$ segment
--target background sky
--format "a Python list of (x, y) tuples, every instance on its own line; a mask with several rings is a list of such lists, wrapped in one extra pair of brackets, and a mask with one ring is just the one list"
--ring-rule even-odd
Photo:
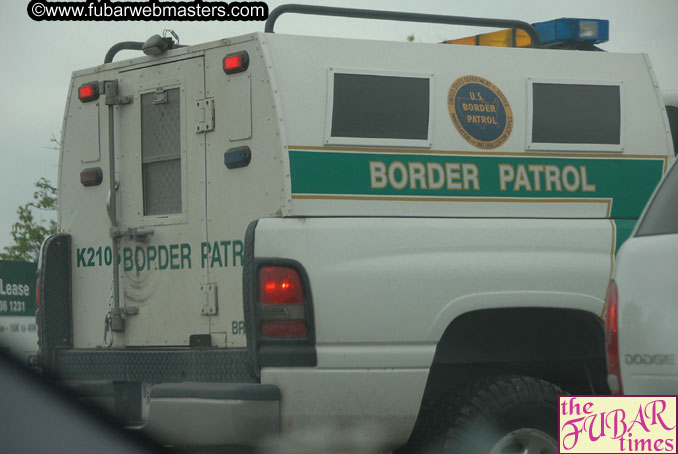
[[(13, 243), (10, 234), (11, 226), (17, 219), (16, 208), (32, 199), (35, 181), (44, 176), (56, 185), (58, 172), (58, 151), (54, 150), (50, 138), (60, 136), (65, 102), (72, 71), (101, 64), (107, 50), (118, 41), (142, 41), (169, 28), (179, 35), (182, 44), (195, 44), (262, 30), (264, 22), (34, 22), (27, 15), (26, 8), (29, 0), (3, 0), (0, 7), (0, 36), (3, 47), (0, 75), (1, 98), (0, 107), (0, 249)], [(610, 20), (610, 41), (600, 46), (609, 52), (648, 53), (660, 86), (664, 90), (678, 90), (678, 40), (676, 36), (678, 13), (678, 0), (418, 0), (351, 0), (315, 1), (293, 0), (298, 3), (453, 15), (516, 19), (532, 23), (563, 17), (599, 18)], [(489, 31), (466, 27), (291, 15), (283, 15), (276, 24), (276, 32), (281, 33), (405, 41), (408, 35), (414, 34), (417, 42), (434, 42)], [(142, 54), (124, 50), (116, 59)], [(286, 1), (267, 1), (270, 10)]]

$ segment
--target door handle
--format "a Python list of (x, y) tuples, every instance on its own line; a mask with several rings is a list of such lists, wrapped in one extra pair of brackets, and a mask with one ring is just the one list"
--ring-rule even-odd
[(131, 227), (126, 229), (124, 228), (113, 228), (109, 231), (112, 238), (116, 238), (127, 237), (136, 241), (147, 241), (149, 237), (154, 234), (154, 230), (152, 229), (137, 227)]

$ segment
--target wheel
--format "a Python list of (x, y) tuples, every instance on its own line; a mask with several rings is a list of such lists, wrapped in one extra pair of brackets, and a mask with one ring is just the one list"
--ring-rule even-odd
[(442, 406), (439, 415), (447, 418), (448, 430), (439, 437), (431, 446), (433, 452), (475, 454), (556, 454), (558, 450), (557, 436), (558, 426), (558, 394), (566, 394), (562, 389), (548, 382), (530, 377), (516, 376), (505, 376), (496, 378), (479, 380), (460, 393), (446, 405)]

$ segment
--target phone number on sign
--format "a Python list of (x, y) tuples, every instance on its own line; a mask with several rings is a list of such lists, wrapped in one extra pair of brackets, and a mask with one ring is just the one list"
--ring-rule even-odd
[(24, 301), (17, 301), (9, 300), (11, 301), (4, 300), (0, 300), (0, 313), (22, 313), (26, 311), (26, 305)]

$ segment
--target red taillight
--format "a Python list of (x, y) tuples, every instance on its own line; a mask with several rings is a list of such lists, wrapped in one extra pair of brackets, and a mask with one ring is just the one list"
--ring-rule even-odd
[(81, 102), (88, 102), (93, 101), (99, 98), (99, 82), (91, 82), (81, 85), (78, 89), (78, 97)]
[(260, 327), (261, 335), (265, 338), (306, 338), (309, 333), (306, 315), (304, 288), (300, 274), (296, 269), (288, 266), (265, 266), (259, 269), (259, 301)]
[(285, 338), (302, 338), (307, 336), (308, 330), (306, 323), (303, 321), (270, 321), (261, 323), (261, 329), (262, 335), (266, 337)]
[(623, 393), (622, 386), (619, 356), (618, 327), (618, 291), (615, 281), (610, 281), (607, 292), (606, 299), (606, 313), (605, 317), (606, 337), (607, 364), (608, 372), (608, 384), (612, 393), (619, 395)]
[(41, 300), (40, 302), (41, 297), (40, 290), (40, 278), (37, 278), (35, 286), (36, 316), (36, 322), (38, 341), (38, 345), (40, 345), (40, 340), (42, 337), (41, 333), (40, 312)]
[(223, 60), (223, 69), (226, 74), (235, 74), (247, 70), (249, 63), (249, 57), (247, 51), (238, 52), (226, 55)]
[(39, 277), (36, 281), (36, 287), (35, 285), (36, 292), (35, 296), (36, 302), (36, 309), (40, 309), (40, 281)]
[(270, 266), (261, 268), (260, 273), (260, 300), (262, 304), (301, 304), (303, 301), (303, 289), (300, 277), (297, 271), (289, 267), (284, 267)]

